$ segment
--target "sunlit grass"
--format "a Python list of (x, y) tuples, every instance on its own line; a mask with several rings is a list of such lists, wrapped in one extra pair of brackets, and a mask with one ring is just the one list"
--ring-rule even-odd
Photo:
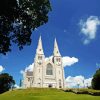
[(45, 88), (46, 89), (40, 88), (34, 88), (30, 89), (21, 89), (17, 90), (9, 91), (0, 95), (0, 100), (91, 100), (89, 99), (94, 100), (100, 100), (100, 96), (93, 96), (85, 94), (75, 94), (71, 92), (65, 92), (61, 90), (55, 89), (51, 89), (47, 88), (49, 89)]

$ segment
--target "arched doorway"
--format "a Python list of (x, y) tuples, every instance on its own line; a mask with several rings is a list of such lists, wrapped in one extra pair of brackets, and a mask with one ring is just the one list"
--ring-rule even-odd
[(53, 87), (52, 84), (49, 84), (48, 87), (51, 88)]

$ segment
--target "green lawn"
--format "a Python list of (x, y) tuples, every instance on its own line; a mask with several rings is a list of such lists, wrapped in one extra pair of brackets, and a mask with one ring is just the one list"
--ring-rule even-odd
[(94, 96), (82, 94), (76, 94), (69, 92), (65, 92), (61, 90), (53, 89), (40, 89), (34, 88), (32, 89), (18, 90), (9, 91), (0, 95), (0, 100), (100, 100), (100, 96)]

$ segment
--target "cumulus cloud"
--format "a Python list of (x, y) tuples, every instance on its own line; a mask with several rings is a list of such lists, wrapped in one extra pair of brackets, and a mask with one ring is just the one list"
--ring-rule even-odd
[(25, 68), (25, 72), (28, 71), (33, 71), (34, 67), (34, 63), (31, 64)]
[(15, 84), (14, 87), (18, 89), (20, 88), (19, 85)]
[(0, 67), (0, 72), (4, 71), (5, 69), (1, 64)]
[(83, 43), (86, 44), (90, 43), (90, 41), (96, 38), (96, 34), (98, 27), (100, 24), (100, 19), (96, 16), (91, 16), (88, 18), (87, 19), (85, 22), (82, 18), (80, 21), (80, 24), (79, 24), (81, 28), (81, 33), (83, 34), (84, 38), (84, 39)]
[(23, 73), (29, 71), (33, 71), (34, 67), (34, 63), (31, 64), (24, 69), (26, 70), (21, 70), (20, 73), (21, 74), (23, 75)]
[(62, 63), (63, 67), (68, 66), (70, 66), (78, 62), (79, 61), (78, 58), (74, 57), (64, 56), (66, 57), (62, 57)]
[(52, 56), (48, 57), (46, 57), (45, 60), (46, 61), (50, 60), (54, 57)]
[(67, 88), (86, 88), (88, 85), (88, 87), (91, 86), (91, 82), (92, 78), (90, 78), (86, 79), (84, 76), (80, 75), (79, 76), (71, 77), (73, 76), (68, 76), (65, 81), (66, 83), (65, 84)]

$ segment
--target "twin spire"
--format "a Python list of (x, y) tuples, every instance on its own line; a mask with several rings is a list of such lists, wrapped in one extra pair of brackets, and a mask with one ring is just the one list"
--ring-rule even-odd
[(42, 44), (41, 35), (39, 38), (38, 45), (36, 53), (39, 54), (43, 55), (44, 54)]
[(58, 45), (55, 37), (54, 48), (53, 55), (56, 56), (61, 56), (60, 52), (59, 51)]
[[(36, 52), (38, 54), (44, 55), (42, 54), (44, 54), (42, 44), (41, 36), (39, 37), (38, 46)], [(56, 56), (61, 56), (59, 50), (58, 45), (55, 37), (54, 48), (53, 55)]]

